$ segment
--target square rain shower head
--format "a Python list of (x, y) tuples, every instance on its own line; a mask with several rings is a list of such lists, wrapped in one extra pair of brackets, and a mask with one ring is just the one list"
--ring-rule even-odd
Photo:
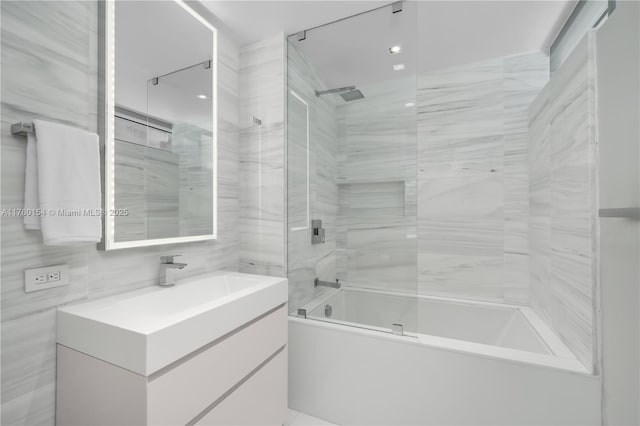
[(347, 102), (348, 102), (364, 98), (364, 96), (360, 90), (359, 89), (355, 89), (340, 94), (341, 97)]

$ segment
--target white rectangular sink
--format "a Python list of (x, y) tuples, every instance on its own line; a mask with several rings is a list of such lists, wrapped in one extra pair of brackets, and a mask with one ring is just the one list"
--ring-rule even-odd
[(179, 281), (172, 287), (164, 288), (157, 286), (79, 304), (59, 308), (57, 314), (57, 343), (142, 375), (147, 376), (174, 362), (287, 301), (288, 293), (288, 283), (286, 278), (255, 275), (222, 271)]

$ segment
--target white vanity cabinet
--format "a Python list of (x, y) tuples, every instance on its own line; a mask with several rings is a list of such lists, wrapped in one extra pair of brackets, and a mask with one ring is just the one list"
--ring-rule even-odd
[[(287, 340), (286, 279), (266, 277), (273, 284), (267, 285), (248, 274), (234, 274), (228, 287), (240, 288), (238, 278), (256, 280), (256, 287), (247, 286), (232, 298), (189, 308), (179, 306), (178, 311), (164, 312), (158, 301), (154, 302), (154, 309), (146, 309), (142, 299), (131, 305), (129, 297), (123, 307), (122, 299), (109, 302), (93, 302), (59, 310), (58, 316), (57, 379), (57, 406), (56, 419), (58, 425), (282, 425), (287, 416)], [(78, 348), (71, 335), (99, 332), (97, 317), (101, 317), (103, 327), (108, 316), (104, 311), (128, 309), (130, 305), (142, 307), (136, 317), (143, 317), (145, 313), (166, 314), (162, 328), (147, 328), (146, 342), (138, 342), (135, 335), (119, 336), (121, 343), (130, 340), (130, 346), (121, 348), (123, 353), (109, 352), (107, 345)], [(180, 293), (198, 294), (187, 282), (172, 289), (161, 289), (137, 296), (166, 299), (180, 305)], [(193, 319), (203, 315), (211, 317), (211, 313), (230, 304), (241, 310), (246, 321), (238, 324), (238, 318), (219, 319), (223, 324)], [(152, 353), (162, 348), (179, 358), (162, 365)], [(214, 275), (202, 287), (208, 290), (225, 280)], [(167, 333), (168, 338), (156, 333), (178, 325), (182, 335)], [(191, 341), (194, 349), (184, 355), (176, 346), (182, 346)], [(208, 329), (215, 331), (205, 345), (200, 344)], [(144, 348), (144, 360), (134, 354), (137, 348)], [(118, 340), (109, 334), (108, 324), (102, 338)], [(247, 297), (256, 299), (247, 304)]]

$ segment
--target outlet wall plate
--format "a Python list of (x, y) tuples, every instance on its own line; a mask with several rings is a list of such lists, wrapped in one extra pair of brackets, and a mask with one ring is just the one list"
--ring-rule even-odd
[[(68, 265), (64, 264), (62, 265), (55, 265), (33, 269), (29, 269), (24, 271), (25, 292), (31, 292), (67, 285), (69, 284), (69, 269)], [(56, 276), (60, 276), (58, 280), (54, 280)], [(50, 277), (54, 279), (49, 280)]]

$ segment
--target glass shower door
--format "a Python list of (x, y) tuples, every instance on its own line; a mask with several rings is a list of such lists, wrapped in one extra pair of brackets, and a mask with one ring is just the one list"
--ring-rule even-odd
[(416, 20), (415, 5), (408, 3), (395, 13), (391, 5), (290, 36), (288, 42), (288, 104), (287, 108), (288, 180), (288, 270), (291, 314), (327, 321), (397, 333), (416, 331), (417, 313), (416, 284), (416, 148)]

